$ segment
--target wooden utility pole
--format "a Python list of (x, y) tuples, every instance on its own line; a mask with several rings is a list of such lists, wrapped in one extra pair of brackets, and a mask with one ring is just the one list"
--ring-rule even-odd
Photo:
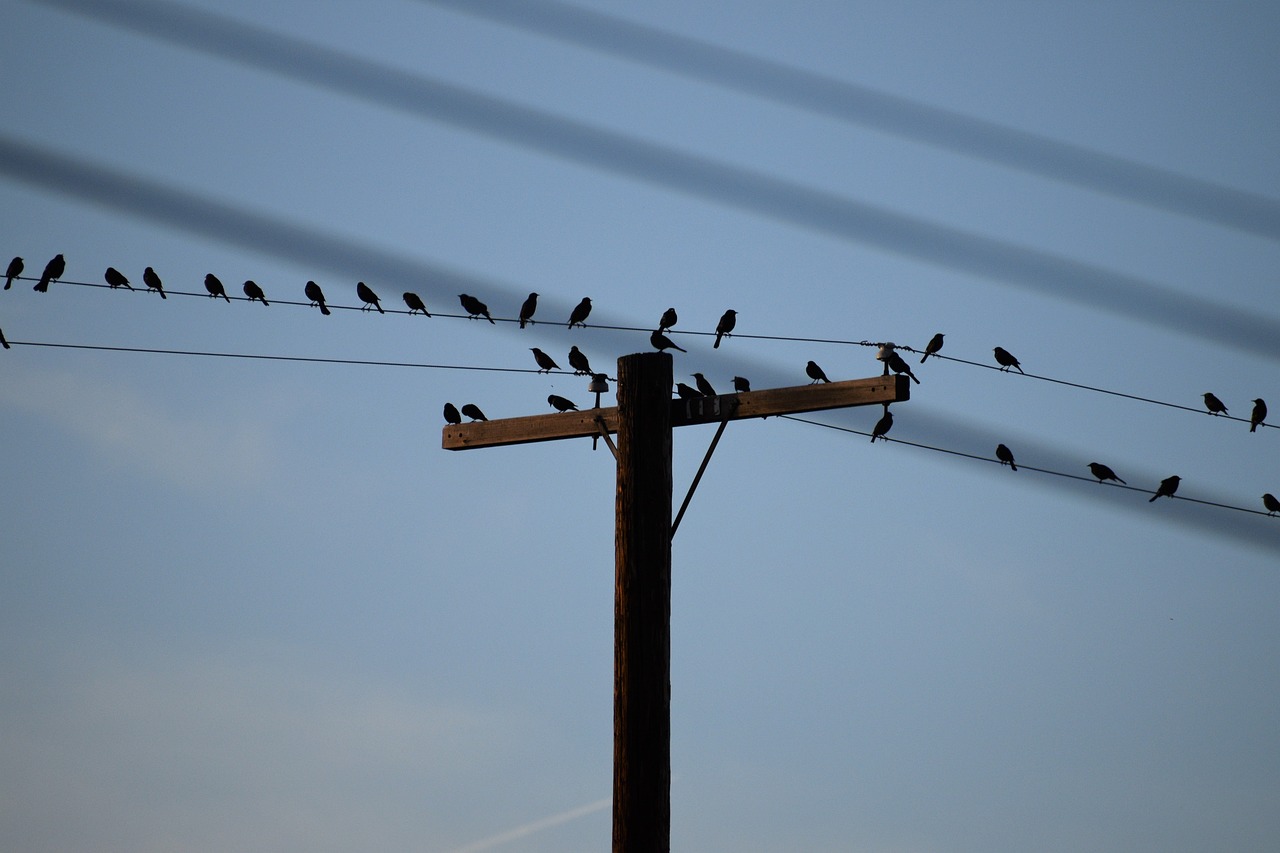
[(672, 355), (655, 352), (623, 356), (618, 363), (618, 407), (445, 426), (442, 438), (443, 448), (457, 450), (578, 437), (617, 435), (616, 462), (614, 748), (613, 853), (668, 853), (670, 845), (670, 621), (672, 506), (672, 427), (703, 423), (725, 423), (737, 419), (905, 401), (910, 392), (906, 376), (890, 376), (672, 401)]

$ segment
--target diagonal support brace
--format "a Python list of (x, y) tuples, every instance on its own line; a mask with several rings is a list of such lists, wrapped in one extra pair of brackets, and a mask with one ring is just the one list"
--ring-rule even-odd
[(671, 536), (674, 537), (676, 531), (722, 435), (728, 423), (732, 416), (732, 412), (737, 410), (736, 398), (728, 398), (734, 402), (729, 406), (725, 418), (720, 421), (716, 432), (675, 518), (671, 528)]

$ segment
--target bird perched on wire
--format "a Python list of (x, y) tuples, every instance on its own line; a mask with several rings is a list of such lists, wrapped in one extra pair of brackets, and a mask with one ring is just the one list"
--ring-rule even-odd
[(315, 281), (309, 280), (304, 287), (304, 294), (309, 299), (312, 306), (318, 306), (323, 315), (328, 316), (332, 313), (327, 306), (325, 298), (321, 288)]
[(910, 377), (916, 384), (921, 383), (911, 370), (909, 366), (897, 351), (893, 351), (888, 356), (885, 363), (895, 374), (900, 374), (904, 373)]
[(930, 355), (935, 355), (940, 351), (943, 346), (944, 340), (944, 333), (936, 333), (930, 340), (926, 346), (924, 354), (920, 361), (922, 365)]
[(1263, 504), (1268, 511), (1268, 515), (1274, 515), (1280, 511), (1280, 499), (1269, 493), (1265, 493), (1262, 497)]
[(592, 308), (591, 299), (584, 297), (580, 302), (571, 312), (568, 324), (568, 328), (572, 328), (576, 325), (581, 326), (585, 326), (585, 320), (589, 315)]
[(1258, 426), (1264, 424), (1267, 413), (1267, 407), (1265, 402), (1262, 398), (1253, 399), (1254, 406), (1251, 415), (1250, 424), (1250, 432), (1255, 432)]
[(676, 384), (676, 392), (681, 399), (701, 399), (704, 395), (700, 391), (694, 388), (685, 383), (681, 382)]
[(576, 375), (584, 375), (593, 373), (586, 355), (582, 353), (576, 345), (572, 346), (568, 354), (568, 362), (570, 367), (574, 369)]
[(667, 349), (675, 349), (682, 352), (688, 352), (676, 344), (671, 339), (656, 330), (651, 333), (650, 338), (651, 345), (660, 351)]
[(736, 310), (730, 309), (724, 312), (717, 325), (716, 330), (716, 336), (712, 347), (717, 349), (723, 336), (731, 334), (736, 325)]
[(1148, 501), (1153, 502), (1158, 498), (1162, 496), (1172, 497), (1178, 489), (1180, 482), (1180, 477), (1175, 475), (1162, 480), (1154, 495)]
[(714, 388), (701, 372), (696, 372), (691, 374), (695, 381), (696, 387), (703, 396), (712, 397), (718, 396)]
[(15, 256), (9, 263), (6, 273), (6, 282), (3, 289), (7, 290), (11, 287), (13, 279), (21, 275), (24, 268), (24, 261), (22, 257)]
[(220, 296), (229, 303), (230, 300), (226, 293), (222, 282), (214, 275), (212, 273), (205, 275), (204, 284), (205, 288), (212, 299)]
[(1098, 480), (1100, 484), (1106, 480), (1113, 480), (1125, 485), (1125, 481), (1119, 478), (1111, 468), (1101, 463), (1092, 462), (1087, 465), (1091, 472)]
[(63, 254), (59, 253), (47, 263), (38, 282), (32, 289), (37, 292), (47, 292), (50, 283), (59, 280), (64, 273), (66, 262)]
[(826, 383), (830, 382), (823, 370), (815, 361), (811, 360), (807, 362), (805, 370), (807, 375), (812, 381), (810, 384), (816, 384), (820, 382)]
[(471, 418), (472, 422), (481, 421), (487, 421), (487, 418), (477, 405), (471, 403), (462, 405), (461, 414), (467, 417)]
[(147, 286), (148, 291), (157, 291), (162, 299), (168, 299), (164, 291), (161, 280), (152, 267), (149, 266), (144, 269), (143, 276), (143, 281)]
[(418, 294), (411, 292), (404, 292), (401, 297), (409, 310), (410, 315), (420, 312), (427, 317), (431, 316), (427, 310), (423, 301)]
[(519, 328), (524, 329), (527, 323), (531, 322), (537, 307), (538, 293), (532, 291), (525, 300), (522, 305), (519, 312)]
[(674, 326), (677, 322), (678, 317), (675, 309), (672, 307), (665, 310), (660, 319), (658, 329), (659, 333), (668, 330)]
[(259, 300), (267, 307), (269, 304), (261, 287), (251, 280), (246, 280), (243, 285), (243, 291), (250, 301)]
[(379, 298), (375, 292), (363, 282), (359, 281), (356, 287), (358, 297), (365, 303), (360, 310), (368, 310), (375, 307), (380, 313), (386, 314), (381, 306)]
[(576, 404), (566, 398), (553, 394), (548, 396), (548, 403), (559, 412), (578, 411)]
[(465, 293), (458, 296), (463, 309), (468, 313), (470, 319), (474, 319), (480, 316), (484, 316), (492, 324), (496, 324), (490, 315), (489, 311), (485, 303), (474, 297)]
[(995, 360), (1001, 365), (1001, 370), (1006, 371), (1012, 368), (1018, 369), (1020, 373), (1024, 373), (1017, 358), (1001, 347), (996, 346), (993, 350)]
[(877, 438), (884, 438), (893, 426), (893, 417), (891, 411), (886, 407), (882, 416), (877, 422), (873, 428), (871, 442), (874, 443)]
[(1017, 468), (1014, 461), (1014, 457), (1010, 449), (1002, 443), (997, 445), (995, 452), (996, 457), (1002, 465), (1007, 464), (1011, 467), (1011, 470), (1016, 472)]
[(549, 372), (554, 369), (559, 369), (559, 365), (548, 355), (540, 349), (536, 348), (530, 348), (535, 360), (539, 367), (539, 372)]
[(744, 393), (750, 392), (751, 389), (749, 380), (740, 376), (733, 376), (733, 383), (735, 392)]
[(129, 281), (120, 271), (113, 267), (108, 267), (103, 275), (105, 280), (113, 290), (122, 286), (133, 291), (133, 289)]
[(443, 409), (443, 416), (447, 423), (456, 425), (461, 423), (461, 416), (457, 408), (451, 402), (445, 402)]
[(1220, 414), (1226, 414), (1228, 410), (1224, 403), (1211, 392), (1205, 392), (1203, 396), (1204, 403), (1208, 412), (1216, 416)]

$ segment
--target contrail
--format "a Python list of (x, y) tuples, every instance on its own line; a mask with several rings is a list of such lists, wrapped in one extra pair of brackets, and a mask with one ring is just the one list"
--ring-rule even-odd
[(540, 819), (455, 849), (448, 853), (481, 853), (530, 835), (577, 819), (610, 807), (612, 803), (612, 798), (605, 798), (561, 813)]

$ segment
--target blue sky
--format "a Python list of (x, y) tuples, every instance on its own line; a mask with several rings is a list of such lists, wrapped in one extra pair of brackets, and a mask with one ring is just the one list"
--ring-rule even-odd
[[(445, 367), (532, 368), (531, 345), (563, 358), (574, 343), (600, 368), (648, 347), (646, 331), (672, 305), (682, 332), (707, 332), (732, 307), (741, 333), (713, 351), (708, 337), (677, 334), (676, 378), (701, 370), (720, 389), (739, 373), (761, 388), (803, 383), (809, 358), (838, 380), (879, 374), (868, 340), (919, 346), (943, 330), (948, 360), (929, 360), (884, 445), (858, 434), (772, 418), (729, 425), (672, 546), (672, 849), (709, 851), (1263, 850), (1280, 840), (1279, 519), (1054, 476), (1101, 460), (1140, 490), (1180, 474), (1179, 496), (1255, 510), (1280, 484), (1277, 430), (982, 368), (999, 344), (1033, 374), (1189, 407), (1211, 390), (1240, 418), (1260, 396), (1280, 413), (1280, 158), (1280, 11), (1253, 3), (529, 3), (470, 15), (459, 2), (29, 2), (0, 5), (2, 253), (24, 256), (29, 277), (61, 251), (68, 281), (101, 283), (104, 268), (157, 269), (171, 297), (21, 280), (0, 295), (0, 472), (0, 846), (13, 850), (588, 851), (608, 846), (612, 748), (613, 458), (582, 440), (456, 453), (440, 449), (441, 405), (475, 402), (492, 418), (544, 413), (549, 392), (590, 402), (581, 378)], [(457, 314), (464, 289), (508, 319), (537, 290), (541, 323), (531, 327), (292, 306), (313, 278), (334, 306), (356, 306), (355, 281), (365, 280), (391, 309), (412, 289), (434, 314)], [(436, 365), (398, 368), (31, 346), (60, 344)], [(674, 436), (677, 506), (714, 431), (694, 426)], [(238, 296), (246, 278), (262, 284), (271, 306), (188, 297), (212, 271)], [(867, 433), (879, 408), (817, 414), (815, 421)], [(1020, 468), (908, 446), (908, 441), (991, 459), (998, 441), (1012, 448)], [(586, 330), (562, 326), (583, 295), (596, 305)]]

